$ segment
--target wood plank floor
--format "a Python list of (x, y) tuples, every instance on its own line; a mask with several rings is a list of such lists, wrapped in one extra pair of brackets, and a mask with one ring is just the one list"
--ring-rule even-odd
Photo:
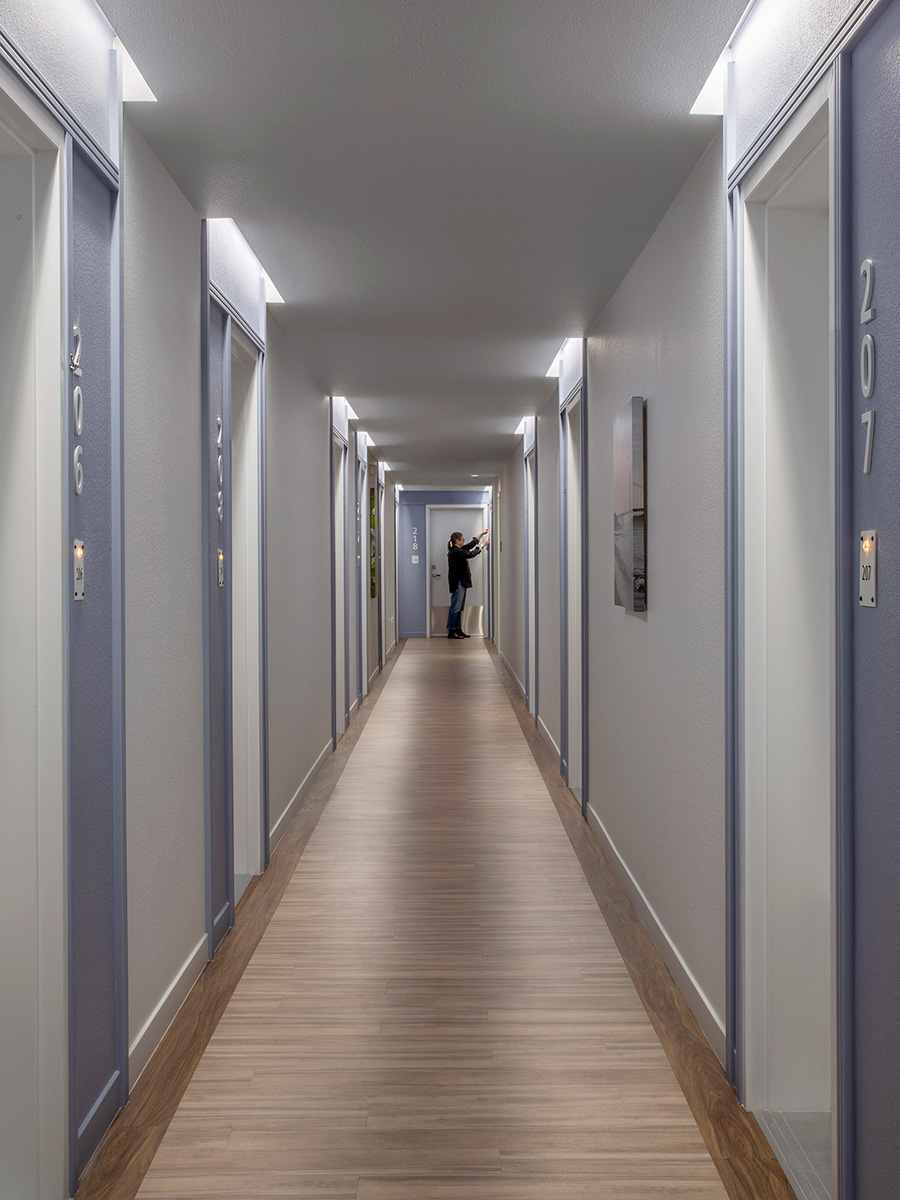
[(139, 1197), (400, 1200), (641, 1200), (660, 1196), (722, 1199), (728, 1195), (571, 845), (484, 643), (437, 640), (408, 642), (341, 775), (280, 902), (215, 1030), (140, 1188)]

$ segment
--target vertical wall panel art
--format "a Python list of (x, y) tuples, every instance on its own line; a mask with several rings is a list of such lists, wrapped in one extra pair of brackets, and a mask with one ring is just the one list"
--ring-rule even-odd
[(614, 506), (615, 604), (633, 612), (645, 612), (646, 606), (645, 405), (643, 397), (634, 397), (617, 410), (614, 421)]

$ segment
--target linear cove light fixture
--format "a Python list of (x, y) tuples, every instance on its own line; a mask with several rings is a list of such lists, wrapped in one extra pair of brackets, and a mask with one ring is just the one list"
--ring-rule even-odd
[(565, 344), (568, 339), (565, 339), (556, 353), (546, 373), (546, 378), (559, 378), (559, 362), (563, 354)]
[(238, 255), (242, 271), (246, 271), (249, 276), (258, 269), (264, 286), (265, 300), (267, 304), (284, 303), (284, 299), (266, 271), (235, 220), (230, 217), (209, 218), (209, 223), (227, 231), (232, 244), (231, 253)]
[(725, 94), (728, 63), (733, 62), (735, 41), (754, 8), (757, 6), (758, 0), (749, 0), (739, 20), (690, 110), (690, 115), (716, 115), (723, 116), (725, 111)]
[(157, 102), (157, 98), (139, 69), (118, 36), (113, 41), (114, 48), (118, 50), (122, 59), (122, 98), (124, 102), (153, 103)]
[(726, 69), (727, 64), (731, 59), (731, 49), (727, 47), (720, 55), (702, 88), (690, 111), (690, 115), (724, 115)]

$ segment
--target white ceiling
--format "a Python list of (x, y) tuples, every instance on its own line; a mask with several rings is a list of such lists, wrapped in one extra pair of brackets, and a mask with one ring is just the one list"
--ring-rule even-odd
[(327, 391), (348, 397), (385, 458), (407, 483), (440, 483), (496, 474), (511, 453), (520, 417), (541, 407), (554, 387), (544, 374), (563, 337), (587, 333), (713, 136), (718, 118), (689, 117), (689, 110), (747, 0), (165, 0), (101, 0), (103, 8), (159, 99), (157, 105), (130, 105), (128, 114), (201, 214), (234, 217), (287, 302), (273, 313)]

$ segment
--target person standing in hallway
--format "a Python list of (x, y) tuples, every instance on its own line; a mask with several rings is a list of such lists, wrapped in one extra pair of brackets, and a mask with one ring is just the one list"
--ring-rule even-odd
[(466, 591), (473, 586), (469, 559), (476, 557), (490, 544), (489, 532), (486, 528), (478, 538), (473, 538), (465, 544), (462, 532), (454, 532), (448, 543), (448, 580), (451, 597), (447, 626), (449, 639), (464, 639), (470, 636), (464, 633), (461, 628), (461, 614), (465, 603)]

